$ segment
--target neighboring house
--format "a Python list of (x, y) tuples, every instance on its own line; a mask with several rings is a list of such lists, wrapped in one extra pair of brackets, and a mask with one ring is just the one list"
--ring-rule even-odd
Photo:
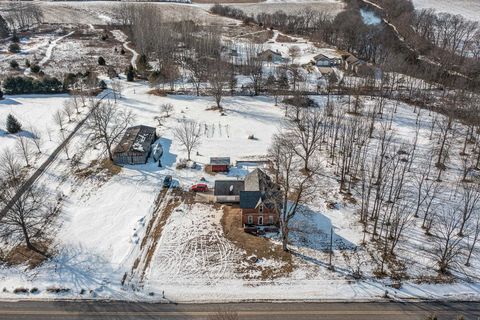
[(344, 64), (345, 70), (351, 71), (353, 72), (357, 72), (358, 68), (363, 64), (363, 61), (362, 61), (351, 54), (348, 54), (343, 57), (344, 59)]
[(242, 223), (243, 227), (246, 232), (255, 233), (259, 231), (274, 231), (278, 230), (279, 224), (279, 209), (281, 206), (279, 202), (279, 188), (263, 170), (259, 169), (255, 169), (245, 177), (244, 183), (244, 191), (240, 191), (240, 207), (242, 211)]
[(319, 54), (313, 58), (315, 62), (315, 65), (319, 67), (334, 67), (342, 65), (343, 61), (341, 57), (332, 56), (328, 56), (324, 54)]
[(230, 158), (228, 157), (211, 157), (210, 160), (209, 166), (211, 171), (214, 172), (227, 172), (229, 171), (230, 163)]
[(272, 49), (268, 49), (257, 54), (259, 59), (269, 62), (278, 63), (283, 63), (287, 61), (288, 61), (288, 59), (283, 57), (280, 52), (271, 50)]
[(128, 128), (120, 141), (113, 151), (113, 162), (119, 165), (134, 164), (144, 164), (146, 163), (150, 153), (152, 144), (156, 139), (156, 129), (152, 127), (140, 125)]
[(216, 180), (214, 190), (215, 201), (219, 203), (240, 203), (240, 192), (244, 191), (244, 180)]

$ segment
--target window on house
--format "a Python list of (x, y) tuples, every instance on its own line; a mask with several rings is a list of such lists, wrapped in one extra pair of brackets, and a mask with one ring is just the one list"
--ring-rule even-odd
[(263, 213), (264, 209), (263, 205), (260, 205), (259, 208), (259, 212), (262, 213)]
[(274, 222), (273, 216), (269, 216), (269, 224), (273, 224)]
[(258, 217), (258, 225), (263, 225), (263, 216), (259, 216), (261, 217)]
[(252, 216), (248, 216), (247, 220), (248, 224), (253, 224), (253, 217)]

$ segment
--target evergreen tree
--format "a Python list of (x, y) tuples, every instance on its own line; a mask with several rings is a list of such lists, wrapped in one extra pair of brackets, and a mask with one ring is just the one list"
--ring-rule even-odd
[(19, 53), (21, 49), (19, 45), (16, 43), (11, 43), (9, 47), (9, 52), (14, 53)]
[(17, 69), (19, 66), (18, 62), (15, 60), (11, 60), (10, 63), (10, 67), (13, 69)]
[(131, 82), (134, 81), (135, 74), (134, 69), (132, 65), (130, 65), (127, 70), (126, 74), (127, 78), (127, 81)]
[(9, 114), (7, 117), (7, 131), (12, 134), (19, 133), (17, 132), (21, 131), (22, 126), (21, 125), (19, 122), (13, 115)]
[(101, 80), (98, 85), (100, 89), (104, 90), (107, 89), (107, 85), (104, 80)]
[(20, 41), (20, 40), (15, 30), (14, 29), (11, 40), (14, 43), (19, 43)]
[(102, 66), (104, 66), (106, 63), (105, 59), (101, 56), (98, 58), (98, 64)]
[(4, 18), (0, 15), (0, 38), (6, 38), (8, 36), (9, 32), (8, 24), (7, 23)]
[(3, 92), (0, 88), (0, 100), (4, 99), (3, 98)]

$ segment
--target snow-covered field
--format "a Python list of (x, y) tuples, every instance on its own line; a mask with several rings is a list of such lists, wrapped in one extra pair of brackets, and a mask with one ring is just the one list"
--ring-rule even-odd
[(476, 21), (480, 21), (480, 1), (476, 0), (413, 0), (414, 8), (421, 9), (434, 9), (439, 12), (444, 12), (452, 14), (459, 14), (470, 20)]
[[(202, 123), (204, 138), (193, 159), (201, 165), (205, 164), (210, 156), (230, 156), (233, 160), (266, 155), (273, 134), (279, 132), (284, 116), (284, 108), (274, 106), (273, 99), (266, 97), (226, 97), (223, 103), (225, 115), (206, 109), (215, 103), (208, 97), (180, 96), (157, 97), (147, 93), (150, 89), (144, 83), (126, 83), (120, 107), (132, 110), (136, 115), (136, 123), (155, 126), (160, 104), (168, 102), (174, 104), (174, 111), (159, 129), (164, 152), (161, 169), (153, 161), (144, 165), (124, 167), (119, 174), (109, 177), (98, 175), (82, 178), (72, 174), (70, 163), (61, 156), (39, 183), (46, 185), (52, 194), (61, 194), (63, 199), (54, 246), (57, 253), (56, 258), (33, 270), (17, 267), (0, 269), (0, 280), (6, 292), (0, 292), (0, 298), (19, 298), (11, 292), (18, 287), (39, 288), (40, 293), (29, 296), (45, 298), (56, 297), (45, 290), (51, 286), (71, 289), (63, 297), (83, 298), (150, 299), (163, 300), (158, 297), (164, 290), (167, 299), (173, 301), (226, 301), (252, 299), (296, 299), (307, 300), (330, 299), (381, 299), (386, 289), (397, 298), (432, 298), (475, 299), (480, 296), (480, 285), (476, 282), (460, 282), (448, 285), (419, 284), (415, 281), (418, 277), (434, 275), (434, 262), (428, 255), (428, 239), (417, 229), (403, 240), (400, 257), (409, 263), (408, 274), (412, 279), (403, 283), (402, 289), (395, 290), (388, 286), (391, 282), (374, 278), (368, 254), (364, 253), (366, 280), (354, 282), (349, 276), (348, 268), (342, 254), (361, 242), (363, 235), (355, 214), (356, 206), (349, 203), (337, 192), (338, 184), (331, 168), (325, 164), (325, 173), (319, 181), (322, 191), (306, 213), (296, 217), (292, 237), (292, 247), (296, 253), (293, 259), (294, 270), (274, 280), (263, 279), (254, 271), (239, 271), (238, 267), (246, 263), (243, 251), (225, 238), (220, 221), (223, 211), (210, 205), (181, 203), (168, 217), (144, 280), (142, 291), (131, 290), (139, 283), (131, 282), (121, 285), (122, 277), (130, 272), (141, 250), (140, 244), (155, 207), (154, 203), (161, 189), (162, 180), (166, 174), (172, 174), (179, 182), (182, 188), (187, 188), (204, 176), (211, 187), (215, 179), (226, 179), (225, 175), (210, 176), (201, 169), (175, 170), (175, 163), (186, 156), (185, 151), (174, 139), (171, 129), (183, 118), (194, 119)], [(411, 139), (416, 117), (412, 107), (401, 104), (393, 122), (394, 131), (400, 139)], [(86, 132), (81, 130), (72, 143), (71, 150), (80, 156), (80, 168), (89, 166), (90, 161), (100, 157), (97, 150), (81, 150), (86, 140)], [(327, 270), (328, 255), (325, 251), (331, 227), (334, 231), (336, 272)], [(428, 138), (428, 116), (424, 114), (425, 120), (418, 149), (423, 150), (431, 143)], [(279, 268), (284, 262), (271, 259), (256, 261), (257, 268)], [(469, 268), (464, 268), (465, 272), (473, 277), (478, 276), (478, 256)], [(41, 103), (41, 98), (33, 96), (31, 102), (22, 101), (27, 104)], [(337, 209), (327, 209), (326, 202), (337, 202)], [(246, 170), (233, 170), (232, 175), (244, 175)], [(253, 133), (258, 140), (246, 139)], [(156, 292), (155, 296), (149, 297), (148, 292)], [(26, 117), (23, 113), (18, 113), (19, 118)], [(325, 97), (314, 97), (320, 102)], [(44, 121), (48, 123), (49, 117), (45, 116)]]

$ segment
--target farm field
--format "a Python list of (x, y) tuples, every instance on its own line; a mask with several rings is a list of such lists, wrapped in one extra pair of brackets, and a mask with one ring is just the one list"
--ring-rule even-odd
[(475, 21), (480, 21), (480, 2), (473, 0), (414, 0), (412, 1), (416, 9), (434, 9), (439, 12), (446, 12), (452, 14), (458, 14), (463, 16), (467, 19)]

